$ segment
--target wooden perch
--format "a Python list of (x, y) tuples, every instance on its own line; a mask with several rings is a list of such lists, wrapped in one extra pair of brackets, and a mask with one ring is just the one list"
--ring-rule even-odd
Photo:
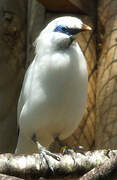
[[(117, 168), (117, 150), (97, 150), (92, 152), (90, 151), (82, 153), (77, 153), (73, 152), (65, 155), (60, 154), (62, 160), (58, 161), (49, 156), (48, 157), (48, 158), (53, 169), (53, 173), (49, 168), (48, 165), (45, 160), (39, 154), (27, 155), (20, 155), (18, 156), (10, 154), (1, 154), (0, 157), (0, 173), (5, 174), (11, 176), (16, 176), (16, 177), (28, 179), (29, 178), (33, 179), (37, 179), (40, 177), (52, 178), (59, 177), (64, 177), (68, 175), (71, 175), (77, 177), (82, 175), (86, 173), (94, 168), (93, 173), (96, 171), (95, 168), (100, 166), (101, 169), (101, 164), (104, 167), (106, 164), (108, 167), (108, 171), (107, 176), (114, 169), (113, 162), (113, 158), (114, 160), (114, 164)], [(108, 165), (109, 161), (110, 163), (109, 167)], [(103, 172), (102, 175), (103, 177)]]
[(11, 176), (2, 174), (0, 174), (0, 180), (23, 180), (23, 179)]
[(86, 174), (82, 176), (83, 177), (79, 179), (82, 180), (95, 180), (93, 179), (98, 180), (99, 178), (99, 180), (103, 178), (104, 179), (105, 179), (109, 176), (111, 176), (111, 180), (112, 178), (112, 172), (113, 174), (114, 170), (117, 170), (117, 156), (112, 156), (114, 157), (110, 158), (102, 164), (101, 165), (94, 168), (90, 171), (86, 173)]

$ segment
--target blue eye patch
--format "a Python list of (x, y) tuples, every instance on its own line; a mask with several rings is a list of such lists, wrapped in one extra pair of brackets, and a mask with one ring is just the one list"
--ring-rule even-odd
[(55, 32), (66, 33), (64, 34), (70, 35), (74, 35), (82, 31), (82, 29), (72, 28), (70, 28), (65, 25), (60, 25), (57, 27), (56, 28), (54, 31)]

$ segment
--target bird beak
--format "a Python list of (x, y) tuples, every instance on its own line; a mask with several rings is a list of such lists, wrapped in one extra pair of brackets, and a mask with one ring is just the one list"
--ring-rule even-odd
[(90, 31), (93, 29), (89, 26), (85, 24), (83, 24), (81, 30), (84, 31), (88, 31), (86, 30)]
[(87, 31), (91, 31), (93, 29), (91, 27), (85, 24), (82, 24), (82, 26), (80, 30), (78, 28), (78, 33), (76, 30), (76, 33), (75, 33), (71, 36), (74, 41), (75, 38), (76, 40), (80, 32)]

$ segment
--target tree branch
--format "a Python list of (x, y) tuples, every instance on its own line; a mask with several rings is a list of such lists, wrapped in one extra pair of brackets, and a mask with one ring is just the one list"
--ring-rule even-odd
[[(105, 174), (107, 175), (113, 170), (117, 167), (117, 150), (97, 150), (92, 152), (90, 151), (83, 153), (77, 153), (73, 152), (69, 154), (65, 154), (65, 155), (60, 154), (61, 159), (62, 160), (58, 161), (49, 156), (48, 155), (48, 159), (53, 169), (53, 172), (50, 170), (46, 161), (43, 157), (38, 154), (28, 155), (20, 155), (18, 156), (10, 154), (1, 154), (0, 157), (0, 173), (12, 176), (14, 176), (27, 179), (27, 178), (31, 178), (33, 179), (41, 177), (51, 178), (60, 177), (64, 177), (68, 175), (70, 175), (78, 177), (82, 175), (86, 173), (88, 173), (85, 175), (89, 176), (94, 173), (97, 174), (101, 173), (101, 177)], [(84, 175), (84, 179), (86, 176)]]
[(23, 179), (11, 176), (2, 174), (0, 174), (0, 180), (23, 180)]
[(105, 177), (105, 179), (109, 176), (111, 176), (112, 177), (114, 170), (117, 170), (117, 156), (113, 156), (110, 160), (110, 158), (101, 165), (96, 167), (90, 171), (88, 172), (79, 179), (82, 180), (93, 180), (91, 179), (95, 180), (93, 179), (98, 180), (99, 178), (99, 180), (103, 178), (104, 179)]

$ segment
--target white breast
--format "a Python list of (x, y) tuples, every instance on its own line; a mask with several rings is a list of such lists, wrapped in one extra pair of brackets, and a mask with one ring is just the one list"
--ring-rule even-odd
[(85, 59), (78, 45), (74, 44), (72, 47), (65, 51), (55, 52), (51, 54), (48, 53), (39, 60), (37, 60), (41, 57), (36, 57), (37, 59), (35, 59), (26, 76), (25, 85), (22, 90), (22, 97), (26, 100), (24, 104), (25, 113), (21, 113), (20, 118), (20, 125), (22, 133), (26, 135), (27, 133), (30, 137), (34, 132), (36, 132), (40, 142), (42, 145), (46, 146), (50, 144), (55, 136), (59, 136), (60, 139), (64, 139), (72, 134), (77, 127), (81, 119), (85, 106), (87, 94), (88, 82), (87, 69)]

